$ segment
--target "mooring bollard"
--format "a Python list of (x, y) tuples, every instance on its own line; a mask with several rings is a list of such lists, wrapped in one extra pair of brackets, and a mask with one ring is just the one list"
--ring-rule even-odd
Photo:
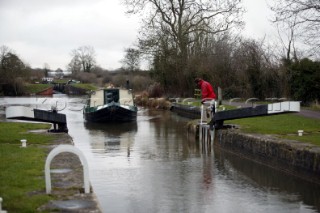
[(26, 147), (27, 145), (27, 140), (26, 139), (22, 139), (20, 140), (22, 144), (21, 147)]

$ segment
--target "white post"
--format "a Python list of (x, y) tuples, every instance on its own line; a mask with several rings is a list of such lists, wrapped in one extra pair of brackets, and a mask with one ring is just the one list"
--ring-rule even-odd
[(0, 196), (0, 213), (7, 213), (7, 211), (3, 210), (2, 209), (2, 202), (3, 200)]
[(200, 121), (199, 126), (199, 141), (201, 141), (202, 137), (202, 125)]
[(208, 147), (207, 141), (208, 143), (207, 138), (207, 134), (208, 132), (206, 127), (208, 126), (206, 124), (204, 127), (205, 134), (204, 132), (204, 140), (203, 141), (205, 149), (205, 153), (207, 153)]
[(298, 136), (302, 136), (304, 131), (302, 130), (298, 130)]
[(214, 142), (215, 132), (215, 128), (214, 126), (212, 130), (210, 130), (211, 134), (210, 132), (211, 139), (211, 143), (213, 147)]
[(22, 145), (21, 147), (26, 147), (27, 145), (27, 141), (28, 140), (24, 139), (19, 140), (21, 141)]
[(204, 106), (202, 103), (201, 108), (201, 113), (200, 126), (203, 122), (204, 110)]

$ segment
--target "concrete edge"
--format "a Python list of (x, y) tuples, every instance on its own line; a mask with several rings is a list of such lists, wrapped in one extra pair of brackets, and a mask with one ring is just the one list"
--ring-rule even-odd
[(235, 129), (226, 129), (224, 130), (217, 130), (215, 140), (215, 146), (234, 153), (238, 155), (258, 162), (270, 167), (284, 171), (298, 177), (320, 184), (320, 147), (311, 144), (290, 140), (283, 140), (270, 135), (250, 134), (243, 133)]

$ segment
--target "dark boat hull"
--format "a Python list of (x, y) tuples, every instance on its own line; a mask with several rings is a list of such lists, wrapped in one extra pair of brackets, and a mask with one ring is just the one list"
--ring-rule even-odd
[(84, 118), (89, 122), (97, 122), (101, 123), (108, 122), (122, 122), (135, 121), (137, 116), (137, 111), (135, 106), (133, 109), (129, 109), (117, 104), (114, 104), (97, 110), (91, 111), (87, 109), (84, 110)]

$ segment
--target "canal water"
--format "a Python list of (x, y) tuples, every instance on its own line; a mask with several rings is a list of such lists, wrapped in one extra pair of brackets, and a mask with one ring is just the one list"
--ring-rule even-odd
[(53, 103), (67, 115), (69, 133), (72, 137), (76, 146), (84, 153), (89, 163), (91, 184), (103, 211), (116, 213), (129, 212), (194, 212), (198, 213), (207, 212), (227, 213), (232, 212), (284, 212), (320, 212), (320, 186), (234, 155), (216, 148), (212, 153), (202, 153), (193, 135), (187, 135), (186, 124), (188, 119), (180, 117), (168, 111), (159, 111), (144, 109), (139, 109), (138, 117), (136, 122), (120, 124), (90, 124), (83, 121), (81, 98), (69, 98), (65, 96), (57, 96), (51, 99), (31, 98), (0, 98), (0, 105), (16, 103), (37, 103), (38, 109), (45, 106), (49, 108)]

